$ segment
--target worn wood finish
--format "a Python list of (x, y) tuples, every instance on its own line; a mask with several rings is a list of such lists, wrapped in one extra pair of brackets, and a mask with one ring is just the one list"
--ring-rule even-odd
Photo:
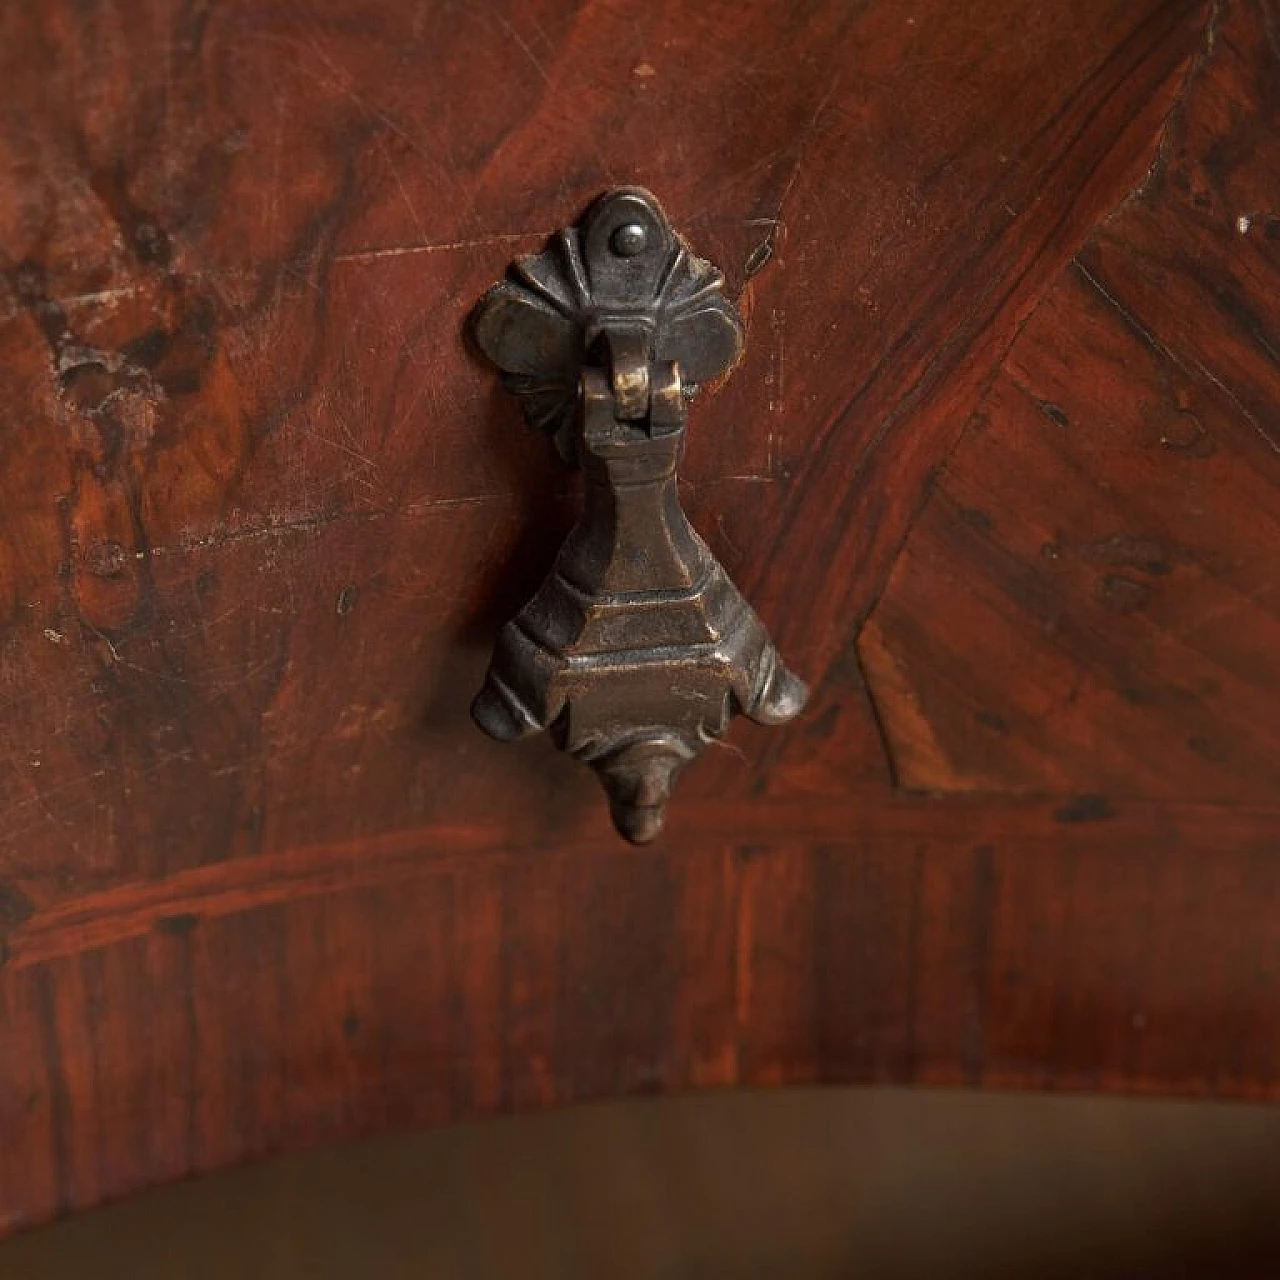
[(1280, 192), (1280, 79), (1264, 10), (1245, 7), (1213, 30), (1213, 47), (1196, 68), (1143, 190), (1103, 223), (1040, 300), (1002, 363), (897, 563), (890, 586), (862, 638), (862, 649), (901, 784), (931, 790), (1086, 790), (1114, 795), (1268, 804), (1280, 793), (1280, 647), (1276, 563), (1280, 540), (1280, 216), (1271, 211)]
[[(0, 780), (0, 1221), (7, 1229), (199, 1169), (358, 1133), (651, 1088), (865, 1079), (1274, 1096), (1279, 1091), (1280, 921), (1270, 557), (1275, 541), (1277, 15), (1271, 0), (976, 3), (563, 4), (50, 3), (0, 12), (0, 588), (2, 592)], [(684, 473), (686, 508), (816, 693), (807, 720), (775, 739), (745, 730), (689, 772), (660, 847), (641, 853), (618, 847), (589, 780), (545, 748), (490, 745), (466, 721), (495, 630), (541, 577), (574, 508), (573, 484), (463, 346), (461, 318), (507, 260), (618, 182), (644, 183), (727, 274), (750, 324), (746, 359), (699, 412)]]

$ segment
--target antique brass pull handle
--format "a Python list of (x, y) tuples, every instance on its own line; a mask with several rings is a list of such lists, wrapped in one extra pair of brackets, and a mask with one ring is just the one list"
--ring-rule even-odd
[(682, 768), (725, 729), (737, 710), (763, 725), (784, 723), (803, 709), (808, 689), (782, 663), (763, 625), (690, 525), (678, 500), (676, 470), (684, 445), (689, 401), (699, 382), (728, 370), (740, 355), (744, 334), (740, 316), (723, 294), (721, 273), (689, 252), (650, 193), (623, 187), (600, 198), (575, 226), (559, 232), (541, 254), (520, 259), (479, 302), (472, 319), (475, 341), (502, 372), (505, 387), (522, 398), (528, 420), (551, 433), (562, 455), (584, 471), (584, 513), (562, 546), (553, 570), (529, 603), (501, 632), (484, 686), (471, 707), (477, 725), (501, 741), (549, 728), (558, 746), (592, 766), (604, 784), (618, 832), (638, 844), (658, 835), (674, 780)]

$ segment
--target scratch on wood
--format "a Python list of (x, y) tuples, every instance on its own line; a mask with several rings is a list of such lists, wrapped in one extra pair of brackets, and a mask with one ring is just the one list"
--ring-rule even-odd
[[(133, 552), (135, 559), (168, 555), (182, 555), (219, 548), (248, 540), (279, 538), (295, 533), (321, 529), (340, 521), (376, 521), (440, 510), (482, 505), (507, 500), (509, 496), (498, 492), (451, 497), (425, 498), (413, 501), (399, 508), (376, 508), (324, 512), (281, 519), (262, 525), (238, 529), (220, 529), (202, 536), (189, 536), (174, 544), (153, 546)], [(764, 480), (770, 477), (752, 477)]]
[(740, 549), (733, 540), (726, 527), (723, 515), (719, 513), (716, 517), (717, 526), (726, 545), (734, 555), (740, 558), (742, 553)]
[(394, 155), (384, 139), (378, 137), (377, 144), (383, 154), (406, 208), (409, 213), (418, 234), (425, 236), (426, 228), (418, 209), (405, 183)]
[(412, 255), (460, 251), (541, 238), (539, 233), (523, 232), (519, 233), (496, 233), (475, 238), (444, 242), (433, 242), (351, 251), (335, 255), (333, 262), (361, 262)]
[(326, 87), (335, 89), (361, 109), (369, 117), (376, 120), (405, 142), (415, 154), (426, 159), (419, 144), (407, 130), (385, 111), (367, 100), (352, 86), (350, 73), (327, 54), (315, 39), (304, 41), (291, 40), (280, 37), (259, 37), (267, 42), (273, 41), (308, 51), (320, 60), (328, 70), (332, 79), (327, 80), (311, 71), (298, 61), (296, 69), (302, 74)]
[(494, 14), (495, 20), (524, 54), (546, 86), (551, 87), (551, 79), (545, 66), (532, 49), (510, 22), (500, 15)]
[[(784, 412), (785, 376), (785, 313), (782, 309), (776, 308), (770, 311), (770, 327), (773, 340), (770, 353), (770, 370), (766, 377), (766, 383), (769, 388), (769, 411), (779, 414)], [(772, 474), (772, 453), (773, 437), (770, 435), (770, 464), (768, 470)]]
[(759, 272), (775, 255), (780, 237), (786, 233), (783, 214), (787, 201), (798, 179), (811, 143), (821, 119), (837, 89), (840, 79), (838, 74), (833, 79), (799, 138), (797, 145), (797, 154), (773, 214), (770, 218), (762, 220), (770, 227), (765, 237), (748, 255), (744, 273), (748, 279)]
[(1162, 122), (1152, 160), (1141, 180), (1100, 222), (1099, 226), (1105, 226), (1119, 216), (1131, 205), (1146, 195), (1166, 167), (1175, 129), (1183, 111), (1188, 96), (1217, 45), (1217, 36), (1222, 14), (1222, 0), (1215, 0), (1208, 15), (1201, 51), (1189, 62), (1186, 73)]
[(1142, 340), (1155, 352), (1168, 360), (1188, 377), (1193, 377), (1196, 372), (1226, 396), (1259, 436), (1273, 452), (1280, 455), (1280, 443), (1247, 407), (1230, 387), (1198, 360), (1192, 360), (1190, 365), (1179, 357), (1144, 324), (1134, 313), (1124, 306), (1078, 258), (1073, 264), (1075, 270)]
[(440, 498), (424, 499), (410, 503), (404, 509), (406, 514), (414, 514), (425, 511), (447, 509), (469, 506), (482, 505), (503, 499), (506, 495), (495, 493), (462, 496), (453, 498)]

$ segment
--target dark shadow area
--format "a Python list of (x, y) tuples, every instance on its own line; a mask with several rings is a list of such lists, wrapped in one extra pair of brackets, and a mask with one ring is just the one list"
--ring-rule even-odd
[(467, 711), (472, 696), (480, 687), (488, 657), (500, 629), (527, 602), (552, 567), (557, 552), (576, 519), (579, 503), (577, 475), (558, 457), (551, 442), (523, 421), (518, 400), (502, 391), (492, 370), (492, 388), (482, 414), (477, 415), (477, 445), (493, 462), (499, 491), (511, 494), (511, 509), (502, 513), (502, 526), (511, 530), (496, 554), (484, 564), (475, 589), (476, 606), (465, 614), (445, 649), (446, 664), (437, 671), (425, 701), (422, 722), (429, 731), (451, 730), (468, 722)]
[(1280, 1272), (1280, 1110), (1237, 1105), (924, 1092), (828, 1090), (763, 1094), (733, 1093), (601, 1105), (366, 1143), (165, 1189), (0, 1245), (0, 1274), (7, 1280), (134, 1280), (337, 1280), (341, 1277), (589, 1280), (824, 1280), (856, 1276), (887, 1280), (1028, 1280), (1267, 1276)]
[(465, 620), (455, 639), (463, 646), (489, 645), (498, 629), (524, 605), (551, 568), (558, 550), (576, 520), (580, 505), (578, 473), (559, 457), (550, 439), (523, 421), (518, 399), (502, 390), (492, 369), (492, 386), (479, 427), (477, 444), (493, 462), (501, 491), (511, 493), (513, 511), (503, 517), (514, 529), (503, 554), (486, 566), (477, 591), (479, 605)]
[[(502, 626), (520, 611), (552, 568), (558, 550), (577, 519), (581, 503), (579, 476), (558, 454), (551, 439), (525, 422), (518, 399), (502, 390), (496, 372), (468, 339), (469, 358), (484, 365), (490, 391), (475, 420), (475, 446), (492, 462), (494, 486), (510, 499), (495, 516), (494, 553), (485, 559), (475, 580), (474, 604), (436, 647), (424, 679), (419, 727), (424, 739), (436, 739), (448, 750), (461, 734), (482, 735), (470, 718), (470, 703), (481, 687), (495, 641)], [(557, 797), (552, 809), (570, 820), (583, 801), (584, 789), (545, 737), (513, 744), (490, 744), (495, 751), (501, 751), (509, 778), (520, 778)]]

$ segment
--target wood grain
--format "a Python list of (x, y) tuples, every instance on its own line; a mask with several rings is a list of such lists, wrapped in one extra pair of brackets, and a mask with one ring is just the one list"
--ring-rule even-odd
[[(1265, 0), (865, 4), (382, 3), (50, 3), (0, 11), (0, 708), (0, 1229), (11, 1229), (192, 1172), (358, 1134), (643, 1090), (854, 1079), (1276, 1097), (1280, 954), (1269, 556), (1274, 536), (1276, 12)], [(605, 186), (648, 185), (699, 250), (723, 266), (750, 322), (745, 361), (698, 413), (684, 475), (686, 507), (816, 693), (808, 719), (782, 736), (742, 731), (688, 774), (662, 846), (643, 854), (617, 846), (591, 779), (539, 743), (500, 748), (466, 720), (495, 630), (538, 581), (574, 513), (575, 485), (464, 346), (461, 322), (482, 289)]]
[[(789, 794), (806, 779), (838, 792), (848, 776), (883, 777), (880, 739), (843, 653), (859, 608), (844, 591), (872, 592), (961, 416), (951, 398), (985, 376), (1035, 285), (1142, 176), (1205, 21), (1191, 4), (1035, 9), (1015, 45), (1000, 20), (907, 19), (890, 8), (764, 6), (729, 32), (717, 10), (656, 9), (647, 35), (607, 8), (273, 7), (176, 8), (159, 1), (118, 20), (106, 7), (17, 6), (6, 18), (17, 119), (0, 140), (13, 191), (0, 223), (11, 294), (0, 359), (11, 372), (4, 491), (19, 494), (4, 543), (12, 642), (0, 671), (15, 732), (0, 775), (0, 864), (14, 877), (48, 876), (53, 861), (79, 877), (126, 879), (311, 843), (447, 821), (460, 788), (474, 801), (498, 785), (518, 806), (554, 786), (564, 808), (599, 807), (588, 786), (541, 755), (527, 768), (475, 740), (464, 711), (494, 632), (544, 571), (572, 507), (571, 485), (460, 342), (464, 313), (516, 250), (531, 247), (603, 186), (626, 177), (650, 185), (702, 250), (727, 267), (752, 316), (747, 359), (695, 429), (686, 471), (688, 508), (807, 678), (833, 678), (821, 715), (839, 743), (766, 745), (750, 776), (731, 753), (691, 775), (686, 792), (710, 798), (755, 783)], [(791, 564), (838, 563), (818, 589)]]
[(1142, 191), (1105, 222), (1043, 296), (1009, 352), (940, 479), (861, 643), (901, 783), (931, 790), (1056, 791), (1071, 787), (1111, 795), (1267, 804), (1280, 792), (1280, 623), (1276, 608), (1277, 495), (1280, 490), (1280, 355), (1280, 222), (1268, 210), (1280, 184), (1280, 105), (1274, 92), (1278, 69), (1264, 8), (1243, 5), (1216, 26)]

